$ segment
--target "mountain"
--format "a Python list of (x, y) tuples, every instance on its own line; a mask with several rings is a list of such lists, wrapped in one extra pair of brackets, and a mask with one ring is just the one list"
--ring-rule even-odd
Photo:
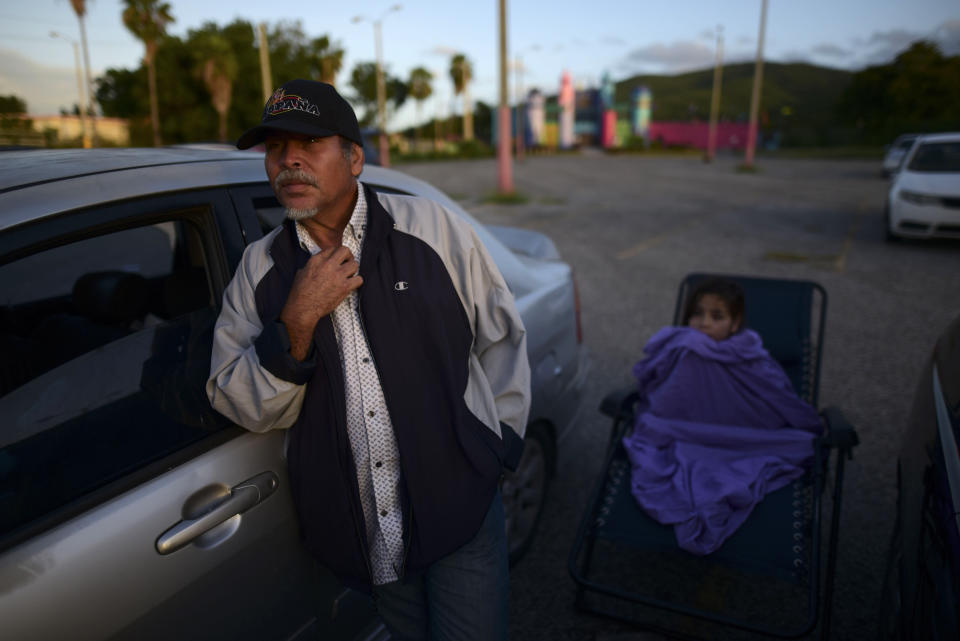
[[(837, 106), (841, 95), (851, 81), (852, 72), (804, 63), (784, 63), (765, 62), (760, 110), (760, 128), (770, 132), (779, 131), (784, 145), (814, 145), (835, 144), (850, 134), (849, 129), (840, 126), (837, 117)], [(650, 88), (653, 100), (652, 119), (656, 121), (709, 120), (714, 70), (710, 69), (674, 75), (639, 75), (616, 82), (615, 99), (618, 105), (628, 106), (633, 88), (643, 85)], [(751, 62), (723, 66), (720, 111), (721, 120), (748, 121), (755, 64)]]

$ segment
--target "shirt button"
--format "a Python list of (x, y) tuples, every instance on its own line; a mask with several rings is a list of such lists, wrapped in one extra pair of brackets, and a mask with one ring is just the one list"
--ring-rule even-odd
[(365, 356), (362, 360), (363, 363), (368, 363), (370, 362), (370, 358), (366, 357)]
[(381, 461), (377, 461), (375, 464), (375, 467), (378, 468), (382, 467), (382, 465), (383, 465)]
[(387, 511), (385, 510), (381, 510), (380, 513), (381, 516), (385, 516), (387, 515)]
[(373, 410), (369, 411), (368, 412), (368, 417), (374, 417), (375, 415), (375, 411), (371, 411)]

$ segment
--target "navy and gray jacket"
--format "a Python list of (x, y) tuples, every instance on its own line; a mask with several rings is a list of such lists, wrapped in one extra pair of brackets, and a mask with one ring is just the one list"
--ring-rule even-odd
[[(514, 466), (519, 458), (530, 402), (530, 373), (523, 325), (502, 275), (470, 225), (433, 201), (405, 196), (377, 194), (365, 186), (369, 214), (360, 267), (359, 311), (394, 427), (401, 465), (401, 495), (404, 506), (405, 571), (418, 572), (467, 543), (480, 527), (504, 466)], [(310, 356), (302, 363), (291, 357), (286, 329), (278, 319), (297, 271), (311, 256), (299, 244), (293, 223), (288, 221), (248, 247), (225, 295), (215, 330), (208, 394), (215, 409), (245, 428), (258, 432), (288, 427), (287, 454), (292, 491), (307, 549), (346, 583), (360, 588), (370, 585), (369, 554), (353, 459), (347, 431), (343, 372), (331, 317), (323, 317), (315, 328)]]

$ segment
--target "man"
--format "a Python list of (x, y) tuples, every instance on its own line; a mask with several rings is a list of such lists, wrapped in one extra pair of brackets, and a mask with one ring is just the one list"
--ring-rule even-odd
[(518, 463), (529, 406), (529, 369), (524, 328), (502, 275), (470, 226), (435, 202), (406, 196), (379, 194), (357, 181), (365, 162), (355, 112), (330, 84), (294, 79), (276, 91), (265, 106), (261, 124), (242, 135), (237, 144), (242, 149), (264, 143), (266, 174), (288, 217), (284, 224), (248, 247), (225, 294), (215, 333), (208, 393), (214, 408), (253, 432), (288, 427), (287, 456), (292, 489), (306, 548), (348, 585), (372, 590), (379, 612), (394, 636), (403, 639), (506, 639), (508, 570), (503, 511), (498, 485), (503, 467)]

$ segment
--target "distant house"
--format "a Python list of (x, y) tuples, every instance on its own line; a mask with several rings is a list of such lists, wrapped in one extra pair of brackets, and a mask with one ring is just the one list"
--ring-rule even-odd
[[(26, 115), (19, 118), (30, 122), (32, 127), (28, 129), (22, 128), (0, 129), (0, 144), (34, 145), (39, 146), (58, 145), (81, 140), (83, 135), (82, 119), (75, 115)], [(99, 141), (112, 146), (126, 146), (130, 145), (129, 121), (125, 119), (97, 117), (96, 122), (96, 134)]]

